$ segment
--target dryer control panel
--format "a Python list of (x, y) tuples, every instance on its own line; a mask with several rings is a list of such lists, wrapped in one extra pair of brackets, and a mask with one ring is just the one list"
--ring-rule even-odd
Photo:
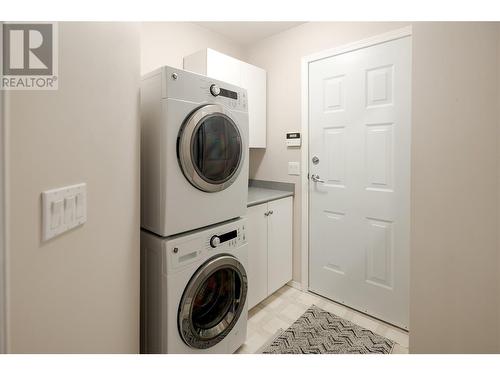
[(213, 81), (209, 78), (205, 78), (206, 82), (203, 87), (206, 91), (208, 101), (215, 101), (216, 103), (220, 103), (232, 109), (243, 111), (248, 111), (247, 102), (246, 91), (242, 89), (238, 90), (234, 87), (227, 84), (222, 83)]
[(231, 109), (244, 112), (248, 112), (247, 91), (243, 88), (199, 74), (169, 67), (164, 67), (159, 69), (161, 69), (163, 77), (162, 97), (200, 103), (219, 103)]

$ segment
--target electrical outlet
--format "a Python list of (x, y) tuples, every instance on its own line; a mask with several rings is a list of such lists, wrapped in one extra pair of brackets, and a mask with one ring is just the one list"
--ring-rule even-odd
[(291, 175), (300, 175), (300, 163), (298, 162), (288, 162), (288, 174)]

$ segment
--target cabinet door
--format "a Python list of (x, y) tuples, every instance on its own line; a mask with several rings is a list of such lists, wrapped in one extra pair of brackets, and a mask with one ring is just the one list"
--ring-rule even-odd
[(207, 49), (205, 49), (194, 53), (183, 58), (183, 69), (189, 71), (204, 75), (207, 75)]
[(266, 148), (266, 75), (266, 71), (258, 67), (245, 63), (241, 63), (241, 86), (247, 90), (249, 118), (249, 148)]
[(207, 76), (219, 80), (241, 87), (241, 68), (242, 62), (234, 58), (210, 49), (207, 49)]
[(248, 278), (248, 309), (252, 308), (267, 297), (268, 287), (267, 279), (268, 271), (268, 256), (267, 252), (268, 232), (267, 230), (268, 222), (266, 214), (268, 210), (266, 204), (262, 204), (253, 207), (249, 207), (247, 213), (248, 266), (247, 274)]
[(208, 48), (184, 57), (184, 69), (208, 76), (246, 89), (247, 93), (249, 117), (249, 148), (266, 148), (267, 116), (267, 74), (265, 70), (214, 50)]
[(268, 294), (272, 294), (292, 279), (292, 196), (286, 198), (277, 200), (268, 203), (268, 209), (270, 213), (268, 217)]

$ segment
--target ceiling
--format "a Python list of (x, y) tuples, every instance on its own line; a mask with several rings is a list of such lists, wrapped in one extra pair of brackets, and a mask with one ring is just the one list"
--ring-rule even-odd
[(239, 44), (246, 45), (251, 44), (268, 37), (304, 23), (305, 22), (194, 22), (198, 25), (225, 36), (230, 39)]

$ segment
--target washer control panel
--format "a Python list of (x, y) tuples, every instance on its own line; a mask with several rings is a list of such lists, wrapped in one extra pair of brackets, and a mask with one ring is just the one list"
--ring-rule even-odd
[(221, 242), (220, 236), (216, 235), (214, 235), (210, 240), (210, 245), (212, 248), (216, 248)]
[(229, 229), (227, 228), (222, 231), (215, 231), (210, 234), (206, 239), (206, 249), (210, 250), (217, 249), (223, 249), (225, 248), (229, 250), (240, 246), (246, 242), (246, 235), (245, 222), (239, 223), (239, 224), (239, 225)]
[(203, 259), (207, 259), (216, 252), (223, 252), (232, 253), (247, 243), (246, 227), (247, 225), (246, 219), (240, 218), (224, 224), (214, 225), (203, 230), (190, 232), (171, 237), (165, 241), (165, 249), (168, 255), (164, 265), (164, 269), (167, 273), (171, 270), (178, 269)]

